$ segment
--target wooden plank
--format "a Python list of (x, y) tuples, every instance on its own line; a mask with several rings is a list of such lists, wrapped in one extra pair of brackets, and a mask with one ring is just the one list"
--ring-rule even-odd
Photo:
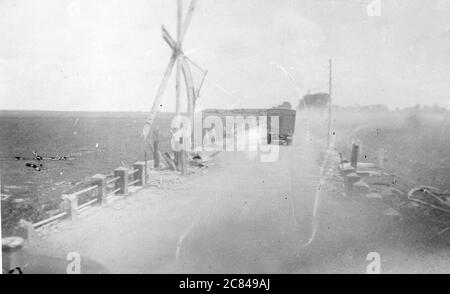
[(186, 34), (191, 22), (194, 10), (195, 10), (197, 2), (197, 0), (192, 0), (189, 7), (183, 24), (182, 31), (179, 42), (183, 42), (184, 38), (185, 38)]
[(181, 48), (182, 50), (181, 32), (182, 20), (182, 2), (183, 1), (179, 0), (177, 2), (177, 51), (176, 49), (177, 57), (176, 79), (176, 114), (178, 117), (181, 113), (181, 69), (182, 63), (180, 53)]
[(57, 220), (67, 215), (67, 212), (63, 212), (44, 220), (40, 221), (36, 223), (32, 224), (34, 228), (37, 228), (46, 224), (48, 224), (53, 221)]
[(77, 196), (82, 194), (85, 193), (89, 192), (99, 187), (97, 186), (99, 185), (94, 185), (74, 193), (71, 195)]
[(164, 159), (168, 166), (170, 168), (174, 171), (178, 170), (176, 168), (176, 167), (175, 163), (173, 161), (170, 156), (167, 152), (163, 154), (162, 155), (160, 151), (158, 151), (161, 158), (162, 157)]

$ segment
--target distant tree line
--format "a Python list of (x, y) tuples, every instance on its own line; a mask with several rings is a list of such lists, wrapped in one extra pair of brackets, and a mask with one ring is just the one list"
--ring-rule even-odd
[(273, 109), (292, 109), (292, 106), (290, 102), (288, 101), (284, 101), (283, 103), (277, 106), (273, 107)]
[(313, 94), (308, 94), (304, 96), (303, 97), (299, 102), (298, 108), (301, 109), (306, 108), (304, 107), (311, 108), (322, 108), (326, 107), (329, 103), (330, 102), (330, 98), (328, 93), (317, 93)]

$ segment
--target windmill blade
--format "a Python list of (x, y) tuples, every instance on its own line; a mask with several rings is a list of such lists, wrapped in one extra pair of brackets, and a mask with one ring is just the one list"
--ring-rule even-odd
[(181, 35), (182, 31), (182, 11), (183, 9), (181, 0), (177, 0), (177, 41), (178, 41), (176, 50), (177, 54), (177, 58), (176, 79), (176, 114), (180, 116), (181, 110), (181, 91), (180, 87), (181, 77), (181, 73), (182, 61), (180, 57), (180, 51), (182, 47)]
[(172, 50), (176, 50), (177, 49), (177, 45), (175, 40), (174, 40), (170, 34), (164, 26), (161, 27), (162, 32), (162, 36), (163, 38)]
[(195, 89), (191, 71), (188, 64), (185, 56), (183, 56), (182, 61), (182, 70), (185, 81), (188, 101), (188, 112), (191, 112), (195, 110), (194, 108), (194, 104), (196, 99), (195, 94)]
[(183, 24), (182, 31), (180, 35), (180, 38), (179, 43), (181, 44), (183, 41), (185, 37), (190, 24), (192, 19), (193, 13), (196, 7), (197, 1), (198, 0), (192, 0), (191, 2)]
[(182, 65), (181, 58), (177, 58), (176, 78), (176, 114), (179, 115), (180, 115), (181, 111), (181, 91), (180, 87), (181, 75), (181, 69)]
[(183, 10), (183, 5), (182, 0), (177, 0), (177, 39), (179, 43), (180, 47), (181, 47), (181, 38), (182, 28)]
[(199, 86), (197, 90), (197, 97), (201, 96), (200, 95), (199, 93), (201, 89), (203, 86), (204, 82), (206, 79), (208, 72), (208, 70), (205, 71)]
[(145, 124), (143, 130), (143, 135), (144, 139), (146, 139), (150, 131), (155, 118), (158, 111), (161, 100), (166, 87), (167, 87), (167, 83), (174, 66), (177, 59), (177, 57), (176, 53), (173, 53), (170, 60), (161, 83), (156, 96), (151, 110), (150, 115)]
[[(187, 86), (188, 84), (188, 88), (191, 88), (194, 92), (194, 98), (197, 99), (200, 95), (200, 91), (203, 85), (207, 75), (208, 71), (203, 69), (195, 63), (188, 57), (184, 55), (183, 58), (183, 71), (185, 75), (186, 81)], [(192, 70), (190, 65), (193, 65), (196, 70), (196, 72), (200, 72), (201, 76), (197, 79), (195, 81), (193, 74), (192, 75)], [(194, 102), (195, 104), (195, 99)]]
[(196, 95), (198, 99), (199, 95), (200, 97), (199, 93), (206, 79), (208, 72), (209, 71), (205, 70), (193, 61), (188, 57), (186, 56), (185, 58), (188, 64), (192, 64), (197, 70), (201, 72), (201, 77), (199, 82), (197, 83), (198, 85), (194, 82), (194, 87), (196, 91)]

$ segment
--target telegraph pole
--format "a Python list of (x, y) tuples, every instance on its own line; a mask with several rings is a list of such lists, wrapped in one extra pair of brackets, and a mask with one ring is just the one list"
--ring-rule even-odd
[(177, 54), (177, 59), (176, 80), (176, 115), (179, 116), (181, 112), (180, 94), (181, 90), (180, 88), (181, 70), (182, 62), (180, 54), (182, 48), (181, 47), (181, 41), (182, 19), (182, 4), (181, 0), (178, 0), (177, 3), (177, 46), (176, 50), (178, 51)]
[[(179, 119), (181, 112), (181, 99), (180, 97), (181, 93), (180, 84), (182, 65), (182, 58), (181, 54), (182, 46), (182, 22), (183, 14), (182, 12), (183, 8), (182, 4), (182, 0), (177, 0), (177, 52), (177, 58), (176, 81), (176, 114)], [(186, 144), (184, 135), (184, 133), (180, 139), (181, 149), (182, 150), (175, 154), (178, 154), (178, 169), (183, 175), (187, 174), (186, 149), (185, 151)]]
[(331, 139), (331, 116), (332, 92), (332, 61), (333, 60), (329, 59), (329, 98), (328, 117), (328, 138), (327, 142), (328, 147), (330, 147)]

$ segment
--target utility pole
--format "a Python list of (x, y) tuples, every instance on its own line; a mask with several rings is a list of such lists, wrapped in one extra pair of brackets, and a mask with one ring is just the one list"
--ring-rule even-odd
[(331, 116), (332, 92), (332, 61), (333, 60), (329, 59), (329, 98), (328, 117), (328, 138), (327, 142), (328, 147), (330, 147), (331, 141)]
[[(177, 53), (177, 59), (176, 82), (176, 114), (178, 118), (181, 114), (181, 91), (180, 86), (181, 78), (182, 62), (183, 62), (181, 53), (182, 51), (182, 21), (183, 15), (182, 10), (183, 12), (182, 0), (177, 0), (177, 49), (176, 47)], [(178, 153), (178, 168), (184, 176), (187, 174), (186, 150), (185, 149), (186, 145), (184, 133), (180, 139), (181, 149)]]
[(176, 50), (178, 51), (177, 54), (177, 60), (176, 81), (176, 116), (180, 115), (181, 111), (181, 104), (180, 100), (181, 91), (180, 86), (181, 74), (181, 70), (182, 62), (180, 54), (182, 48), (181, 47), (181, 29), (182, 23), (182, 2), (181, 0), (177, 0), (177, 46)]

